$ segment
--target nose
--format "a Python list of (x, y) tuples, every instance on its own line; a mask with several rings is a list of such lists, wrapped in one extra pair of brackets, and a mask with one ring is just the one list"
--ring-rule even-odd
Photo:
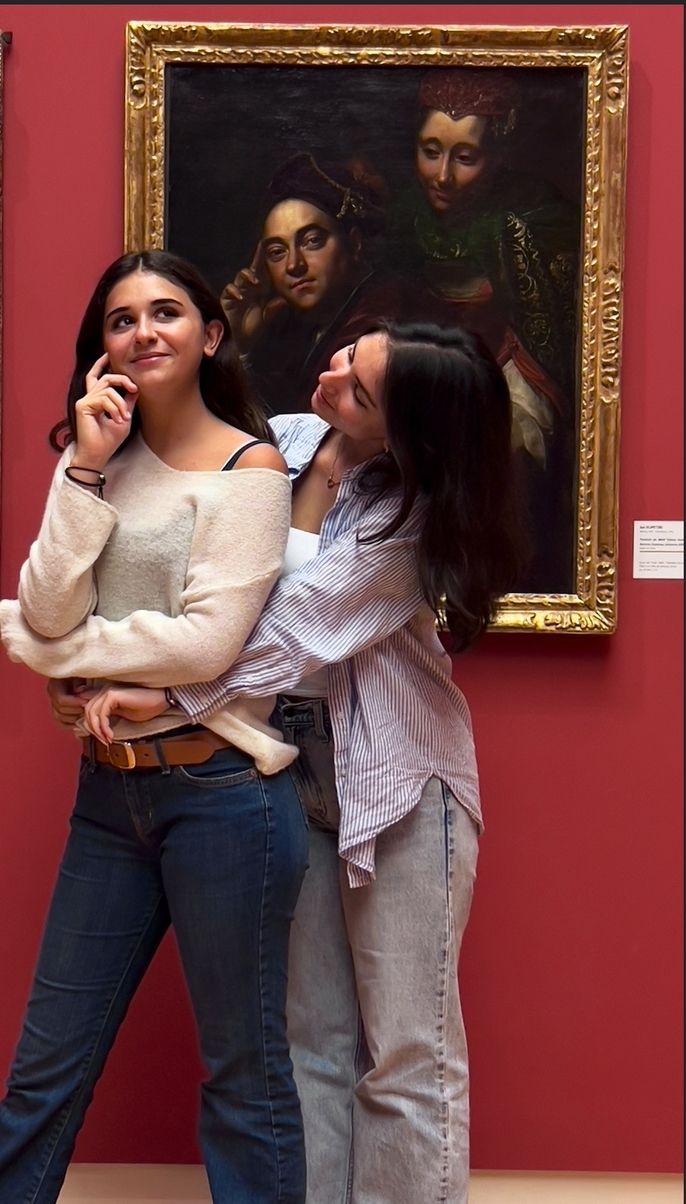
[(451, 176), (449, 159), (449, 155), (442, 155), (439, 161), (437, 176), (437, 183), (442, 187), (448, 187), (451, 181)]
[(141, 315), (137, 323), (135, 333), (136, 341), (141, 342), (152, 342), (157, 336), (153, 321), (148, 315)]
[(329, 367), (322, 372), (319, 379), (327, 393), (334, 390), (338, 384), (338, 387), (346, 379), (350, 372), (350, 366), (347, 347), (335, 352), (330, 362)]
[(299, 245), (295, 244), (290, 247), (286, 267), (286, 271), (288, 275), (299, 277), (306, 273), (307, 267), (302, 249)]

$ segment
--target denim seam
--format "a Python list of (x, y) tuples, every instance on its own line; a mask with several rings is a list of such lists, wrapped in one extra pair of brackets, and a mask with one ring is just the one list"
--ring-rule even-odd
[[(125, 805), (136, 835), (142, 845), (148, 849), (156, 847), (150, 838), (148, 827), (152, 828), (152, 806), (146, 780), (128, 779), (125, 772), (120, 770), (121, 777), (120, 782)], [(147, 812), (143, 812), (143, 805), (147, 805)]]
[[(350, 1113), (350, 1138), (348, 1154), (348, 1171), (343, 1204), (351, 1204), (354, 1181), (354, 1105), (355, 1091), (353, 1091)], [(361, 1012), (358, 1003), (356, 1042), (353, 1067), (356, 1079), (359, 1083), (362, 1073), (361, 1061), (362, 1057), (363, 1040), (366, 1048), (366, 1039), (364, 1035), (364, 1026)]]
[(100, 1023), (99, 1030), (91, 1048), (85, 1056), (82, 1069), (81, 1081), (71, 1100), (66, 1102), (63, 1109), (65, 1114), (61, 1120), (58, 1118), (47, 1142), (47, 1157), (36, 1186), (25, 1198), (25, 1204), (34, 1204), (43, 1185), (59, 1141), (84, 1090), (85, 1085), (88, 1080), (88, 1073), (101, 1040), (105, 1025), (121, 989), (122, 983), (142, 942), (159, 910), (162, 900), (159, 899), (147, 923), (131, 953)]
[(266, 906), (267, 885), (272, 856), (272, 811), (262, 775), (257, 778), (262, 796), (266, 822), (266, 841), (260, 910), (259, 941), (259, 982), (262, 1052), (265, 1093), (269, 1111), (277, 1172), (277, 1194), (275, 1199), (278, 1203), (282, 1198), (283, 1176), (280, 1146), (274, 1114), (267, 1046), (265, 1010), (264, 957), (264, 921)]
[(446, 909), (446, 920), (442, 953), (439, 969), (440, 979), (439, 987), (440, 1015), (437, 1028), (438, 1042), (437, 1062), (438, 1080), (441, 1098), (440, 1103), (441, 1132), (443, 1141), (443, 1148), (437, 1204), (446, 1204), (448, 1196), (449, 1178), (450, 1112), (447, 1098), (446, 1079), (447, 1057), (447, 981), (449, 965), (449, 955), (452, 937), (451, 876), (451, 869), (453, 857), (453, 836), (451, 819), (445, 785), (441, 782), (441, 797), (443, 808), (443, 826), (445, 869)]

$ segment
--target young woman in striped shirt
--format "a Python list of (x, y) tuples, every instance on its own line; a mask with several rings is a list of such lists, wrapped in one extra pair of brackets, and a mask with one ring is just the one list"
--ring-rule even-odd
[[(293, 925), (289, 966), (289, 1038), (304, 1115), (308, 1169), (308, 1204), (465, 1204), (468, 1188), (468, 1070), (457, 982), (458, 956), (471, 902), (481, 821), (476, 760), (468, 704), (450, 677), (451, 663), (435, 633), (435, 618), (443, 605), (455, 652), (465, 649), (484, 632), (498, 597), (511, 587), (516, 568), (510, 485), (510, 397), (499, 367), (478, 338), (458, 329), (388, 326), (335, 353), (312, 398), (312, 414), (278, 416), (271, 423), (294, 483), (293, 506), (285, 569), (241, 655), (215, 682), (173, 688), (174, 701), (197, 723), (236, 696), (278, 695), (276, 714), (286, 737), (301, 748), (290, 769), (310, 816), (310, 862)], [(116, 739), (112, 715), (147, 718), (169, 705), (160, 691), (112, 690), (87, 704), (86, 721), (99, 739)], [(81, 705), (53, 688), (53, 706), (63, 720)]]

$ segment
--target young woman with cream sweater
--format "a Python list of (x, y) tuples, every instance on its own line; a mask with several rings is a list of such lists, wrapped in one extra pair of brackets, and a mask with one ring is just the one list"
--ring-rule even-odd
[[(55, 1202), (90, 1099), (127, 1007), (170, 923), (175, 931), (208, 1075), (202, 1089), (200, 1135), (213, 1201), (229, 1204), (302, 1204), (305, 1195), (302, 1123), (285, 1036), (285, 992), (289, 927), (307, 859), (304, 813), (286, 768), (297, 753), (268, 722), (269, 702), (245, 699), (220, 707), (206, 724), (191, 727), (179, 707), (141, 725), (121, 721), (116, 748), (94, 740), (81, 725), (83, 751), (76, 804), (45, 931), (31, 998), (0, 1116), (0, 1201)], [(105, 271), (89, 303), (78, 336), (62, 456), (55, 473), (39, 534), (21, 571), (17, 600), (0, 603), (1, 638), (9, 656), (48, 677), (89, 679), (88, 698), (107, 682), (140, 682), (153, 686), (202, 680), (219, 673), (243, 646), (281, 569), (289, 524), (291, 492), (286, 466), (247, 395), (226, 319), (211, 291), (190, 265), (162, 251), (124, 255)]]

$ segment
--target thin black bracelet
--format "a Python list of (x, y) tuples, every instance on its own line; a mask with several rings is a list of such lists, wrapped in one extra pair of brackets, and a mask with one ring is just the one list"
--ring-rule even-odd
[[(101, 500), (103, 497), (103, 488), (106, 483), (106, 478), (104, 474), (98, 470), (72, 464), (65, 467), (65, 475), (71, 481), (87, 488), (93, 488), (97, 491), (97, 495)], [(76, 472), (92, 473), (96, 476), (97, 480), (91, 482), (79, 480), (80, 479), (72, 474)]]

